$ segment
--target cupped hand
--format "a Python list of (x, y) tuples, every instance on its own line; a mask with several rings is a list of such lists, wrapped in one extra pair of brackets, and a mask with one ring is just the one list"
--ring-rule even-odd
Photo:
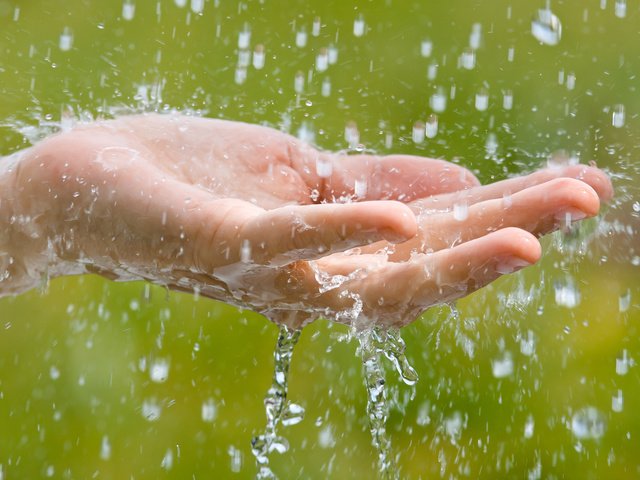
[(556, 228), (564, 222), (595, 215), (601, 199), (611, 197), (611, 183), (601, 171), (586, 165), (545, 171), (481, 187), (469, 171), (444, 161), (408, 156), (336, 155), (319, 151), (290, 136), (265, 127), (233, 122), (172, 115), (139, 115), (85, 125), (47, 139), (17, 155), (12, 169), (10, 203), (13, 217), (11, 276), (0, 283), (0, 292), (18, 291), (32, 286), (34, 276), (44, 268), (54, 275), (95, 272), (114, 279), (143, 279), (251, 308), (283, 323), (300, 324), (320, 316), (389, 324), (409, 321), (431, 305), (463, 296), (500, 276), (535, 262), (541, 254), (537, 237)]

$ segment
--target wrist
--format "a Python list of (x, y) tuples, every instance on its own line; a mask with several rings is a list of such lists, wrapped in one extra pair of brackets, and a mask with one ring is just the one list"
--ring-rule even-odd
[(31, 215), (24, 208), (24, 203), (20, 199), (21, 190), (18, 180), (19, 165), (21, 154), (17, 153), (0, 159), (0, 296), (20, 293), (36, 286), (47, 269), (47, 263), (45, 251), (41, 244), (45, 242), (38, 233), (37, 228)]

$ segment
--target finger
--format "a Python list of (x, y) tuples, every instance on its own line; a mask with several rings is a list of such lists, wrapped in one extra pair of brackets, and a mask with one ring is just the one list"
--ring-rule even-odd
[(613, 195), (613, 188), (610, 180), (604, 172), (594, 167), (583, 165), (576, 165), (568, 167), (544, 169), (526, 176), (513, 178), (459, 192), (442, 195), (413, 202), (411, 206), (414, 211), (435, 210), (444, 210), (452, 208), (456, 204), (471, 205), (482, 201), (510, 196), (527, 188), (558, 178), (574, 178), (587, 184), (596, 191), (600, 199), (606, 201), (610, 200)]
[(482, 287), (506, 273), (511, 273), (536, 262), (542, 253), (538, 240), (528, 232), (515, 228), (506, 228), (452, 248), (428, 255), (417, 255), (408, 262), (388, 262), (350, 281), (344, 283), (338, 288), (325, 292), (316, 299), (321, 305), (336, 312), (347, 311), (354, 306), (354, 293), (362, 303), (363, 315), (372, 321), (385, 323), (396, 322), (401, 318), (403, 323), (413, 320), (418, 312), (433, 305), (458, 299)]
[(587, 184), (581, 181), (569, 178), (560, 178), (522, 190), (510, 197), (508, 201), (502, 198), (486, 200), (470, 206), (463, 218), (456, 218), (456, 212), (448, 212), (426, 216), (422, 221), (421, 232), (416, 239), (397, 246), (395, 252), (391, 257), (394, 262), (409, 259), (412, 250), (424, 251), (428, 248), (435, 251), (474, 239), (506, 227), (517, 227), (528, 231), (536, 236), (541, 236), (564, 226), (570, 226), (571, 222), (594, 216), (599, 212), (600, 201), (596, 192)]
[(371, 155), (344, 155), (314, 152), (315, 163), (312, 167), (323, 182), (320, 191), (322, 197), (328, 201), (345, 197), (355, 197), (360, 200), (386, 199), (407, 202), (437, 194), (456, 191), (478, 186), (479, 182), (469, 170), (446, 161), (414, 156), (404, 155), (377, 156)]
[(251, 263), (279, 265), (302, 259), (310, 260), (329, 254), (381, 240), (395, 243), (404, 241), (416, 235), (417, 226), (415, 217), (409, 208), (400, 202), (385, 201), (344, 204), (323, 204), (299, 206), (289, 206), (262, 212), (241, 225), (235, 238), (244, 250), (239, 256), (250, 256)]

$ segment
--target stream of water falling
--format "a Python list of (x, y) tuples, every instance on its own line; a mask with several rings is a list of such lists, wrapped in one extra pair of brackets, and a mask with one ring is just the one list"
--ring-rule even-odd
[(269, 464), (269, 456), (271, 452), (285, 453), (289, 447), (287, 440), (279, 435), (277, 431), (280, 424), (284, 426), (292, 425), (300, 422), (304, 415), (304, 409), (299, 405), (287, 401), (288, 379), (289, 368), (294, 348), (300, 336), (300, 330), (294, 330), (282, 325), (280, 329), (274, 355), (274, 372), (272, 385), (267, 392), (264, 401), (267, 421), (264, 433), (256, 436), (252, 439), (252, 452), (256, 459), (258, 470), (256, 478), (261, 480), (277, 478)]
[(365, 384), (367, 392), (367, 413), (373, 446), (377, 449), (379, 477), (384, 480), (399, 479), (399, 472), (392, 451), (390, 438), (387, 434), (386, 425), (389, 409), (385, 370), (384, 366), (381, 361), (383, 355), (390, 360), (404, 383), (411, 386), (415, 385), (418, 379), (417, 373), (409, 363), (404, 353), (405, 345), (398, 328), (384, 329), (378, 327), (359, 332), (357, 336), (360, 344), (359, 350), (362, 359)]

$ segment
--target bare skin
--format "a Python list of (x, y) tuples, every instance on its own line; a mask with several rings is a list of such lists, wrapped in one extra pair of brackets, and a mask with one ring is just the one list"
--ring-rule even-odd
[[(85, 125), (52, 137), (0, 162), (0, 283), (0, 295), (15, 294), (35, 286), (39, 275), (46, 271), (52, 276), (93, 272), (115, 279), (147, 279), (156, 283), (254, 309), (277, 321), (297, 326), (323, 315), (349, 322), (355, 306), (361, 322), (404, 325), (432, 305), (461, 297), (504, 275), (536, 262), (542, 253), (537, 237), (557, 229), (568, 216), (575, 220), (597, 215), (601, 201), (611, 198), (613, 188), (605, 174), (596, 168), (581, 165), (539, 172), (481, 187), (470, 171), (444, 161), (408, 156), (344, 156), (322, 152), (288, 135), (263, 127), (241, 123), (178, 116), (142, 115)], [(468, 216), (454, 215), (454, 205), (468, 209)]]

